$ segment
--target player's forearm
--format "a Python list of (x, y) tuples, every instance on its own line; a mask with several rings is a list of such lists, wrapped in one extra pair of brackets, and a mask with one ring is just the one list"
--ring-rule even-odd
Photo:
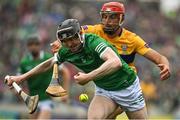
[(30, 77), (35, 75), (46, 71), (50, 69), (53, 65), (53, 58), (51, 58), (43, 62), (29, 71), (27, 73), (23, 74), (22, 73), (23, 79), (23, 80), (28, 79)]
[(98, 68), (87, 74), (90, 76), (91, 80), (93, 80), (98, 78), (109, 74), (115, 71), (116, 71), (121, 68), (122, 65), (120, 59), (110, 59), (112, 60), (108, 60)]
[(63, 67), (60, 71), (62, 76), (63, 82), (63, 88), (67, 91), (69, 91), (70, 83), (70, 74), (67, 68), (65, 67)]
[(161, 55), (159, 62), (159, 64), (165, 64), (169, 66), (169, 62), (167, 58), (165, 56)]
[(169, 63), (166, 57), (160, 54), (154, 50), (151, 50), (144, 55), (144, 56), (150, 60), (157, 65), (160, 64), (165, 64), (169, 66)]
[(158, 54), (160, 55), (156, 56), (153, 62), (157, 65), (161, 64), (165, 64), (165, 65), (169, 66), (169, 62), (167, 58), (165, 56)]

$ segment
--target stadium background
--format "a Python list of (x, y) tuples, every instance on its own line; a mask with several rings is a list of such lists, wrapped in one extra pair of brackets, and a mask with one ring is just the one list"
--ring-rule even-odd
[[(0, 3), (0, 73), (0, 119), (7, 118), (27, 118), (27, 113), (23, 103), (3, 84), (3, 79), (6, 74), (16, 74), (19, 62), (25, 52), (26, 47), (25, 44), (27, 36), (31, 34), (37, 33), (41, 38), (43, 45), (43, 49), (50, 52), (50, 48), (49, 43), (54, 41), (56, 32), (57, 24), (67, 18), (77, 18), (82, 25), (89, 24), (95, 24), (100, 22), (99, 12), (101, 7), (105, 0), (27, 0), (1, 0)], [(138, 74), (141, 80), (149, 111), (150, 117), (153, 118), (180, 119), (180, 58), (179, 54), (180, 48), (180, 4), (178, 0), (128, 0), (124, 1), (126, 10), (124, 27), (140, 35), (151, 47), (167, 57), (170, 61), (172, 72), (171, 78), (163, 83), (159, 79), (159, 72), (156, 66), (142, 57), (138, 56), (136, 58), (136, 65), (138, 70)], [(58, 98), (55, 99), (56, 108), (53, 111), (53, 118), (84, 118), (87, 108), (88, 103), (83, 104), (77, 101), (78, 96), (83, 90), (84, 88), (73, 84), (75, 87), (72, 94), (70, 103), (66, 104), (59, 102)], [(87, 91), (92, 92), (91, 87)]]

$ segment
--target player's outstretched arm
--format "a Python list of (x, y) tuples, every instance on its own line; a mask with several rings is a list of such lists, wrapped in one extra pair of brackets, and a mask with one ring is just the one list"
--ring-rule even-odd
[(13, 82), (19, 83), (22, 82), (22, 81), (27, 79), (32, 76), (46, 71), (52, 67), (54, 62), (54, 58), (53, 57), (43, 62), (29, 71), (21, 75), (15, 76), (9, 76), (9, 79), (7, 81), (8, 86), (11, 86)]
[(168, 59), (164, 56), (160, 54), (156, 51), (155, 50), (151, 50), (147, 52), (144, 56), (148, 59), (150, 60), (157, 65), (160, 69), (160, 76), (161, 80), (165, 80), (169, 78), (170, 76), (170, 67)]

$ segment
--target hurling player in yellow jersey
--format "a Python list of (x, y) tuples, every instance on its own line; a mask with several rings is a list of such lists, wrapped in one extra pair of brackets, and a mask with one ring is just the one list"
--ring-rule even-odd
[[(100, 14), (101, 18), (101, 23), (96, 25), (88, 25), (82, 26), (82, 30), (86, 33), (93, 33), (99, 35), (110, 43), (117, 48), (118, 52), (123, 60), (136, 71), (136, 69), (134, 65), (134, 61), (136, 53), (142, 56), (143, 56), (157, 65), (160, 69), (160, 78), (161, 80), (165, 80), (169, 78), (170, 76), (170, 70), (169, 63), (166, 57), (162, 55), (148, 46), (148, 45), (141, 37), (130, 31), (129, 31), (121, 26), (123, 24), (125, 17), (125, 9), (123, 4), (118, 2), (110, 2), (106, 3), (102, 6)], [(57, 49), (59, 45), (58, 41), (57, 41), (53, 43), (52, 51), (58, 51), (55, 49)]]

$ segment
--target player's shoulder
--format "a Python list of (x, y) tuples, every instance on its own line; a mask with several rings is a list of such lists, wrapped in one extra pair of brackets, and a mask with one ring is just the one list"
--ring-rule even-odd
[(88, 32), (92, 33), (95, 33), (100, 30), (102, 29), (102, 28), (101, 24), (97, 24), (95, 25), (87, 25), (81, 26), (83, 31), (86, 33), (90, 33)]
[(85, 36), (85, 43), (91, 45), (89, 46), (93, 45), (97, 45), (101, 43), (106, 43), (106, 41), (104, 39), (97, 35), (92, 33), (86, 33)]
[(25, 64), (29, 62), (30, 60), (29, 55), (27, 54), (25, 54), (20, 61), (20, 64)]
[(53, 55), (52, 54), (48, 52), (44, 52), (44, 57), (47, 58), (51, 58)]
[(134, 42), (138, 40), (142, 40), (142, 38), (141, 38), (135, 33), (124, 28), (123, 27), (123, 31), (122, 36), (126, 39), (131, 41), (135, 41)]
[(69, 51), (69, 49), (65, 47), (62, 46), (59, 50), (58, 53), (61, 57), (61, 55), (66, 55)]
[(85, 37), (85, 39), (92, 37), (96, 37), (97, 35), (93, 33), (84, 33)]
[(93, 25), (84, 25), (80, 27), (84, 30), (93, 29), (97, 29), (101, 28), (101, 24), (97, 24)]
[(85, 40), (88, 41), (92, 41), (100, 39), (103, 39), (101, 37), (93, 33), (85, 33), (84, 36)]
[(123, 28), (123, 33), (122, 34), (127, 37), (136, 37), (137, 36), (134, 32), (130, 31), (125, 28)]

